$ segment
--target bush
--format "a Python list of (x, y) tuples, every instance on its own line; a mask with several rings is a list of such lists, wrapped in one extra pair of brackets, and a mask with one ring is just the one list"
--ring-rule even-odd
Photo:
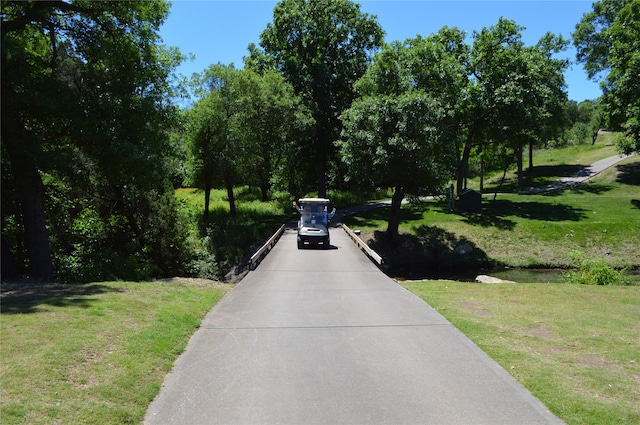
[(625, 270), (616, 270), (603, 259), (584, 259), (577, 270), (566, 271), (563, 275), (564, 280), (569, 283), (592, 285), (627, 285), (631, 284), (630, 280), (627, 276)]
[(180, 211), (171, 185), (162, 185), (155, 189), (130, 187), (122, 190), (124, 195), (120, 200), (106, 189), (102, 191), (103, 198), (77, 199), (55, 204), (55, 213), (50, 213), (50, 237), (57, 282), (62, 283), (83, 283), (110, 280), (146, 280), (151, 278), (183, 275), (195, 253), (197, 245), (189, 239), (189, 217)]
[(591, 138), (591, 131), (588, 125), (581, 122), (577, 122), (567, 133), (567, 138), (570, 143), (575, 144), (580, 144), (585, 142)]
[(617, 133), (614, 137), (612, 141), (616, 146), (619, 152), (627, 155), (631, 154), (636, 150), (636, 146), (633, 140), (622, 133)]

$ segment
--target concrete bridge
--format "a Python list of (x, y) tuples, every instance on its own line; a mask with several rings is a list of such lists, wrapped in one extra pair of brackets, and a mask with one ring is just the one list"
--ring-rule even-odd
[(431, 307), (383, 274), (340, 228), (331, 228), (331, 249), (297, 249), (295, 230), (287, 230), (259, 266), (234, 287), (209, 313), (168, 376), (159, 395), (148, 409), (145, 424), (492, 424), (556, 424), (563, 423), (498, 365)]

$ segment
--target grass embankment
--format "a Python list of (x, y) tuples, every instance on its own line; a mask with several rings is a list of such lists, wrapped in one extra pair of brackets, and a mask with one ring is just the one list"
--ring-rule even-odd
[[(597, 144), (591, 145), (571, 145), (563, 148), (541, 149), (534, 151), (534, 169), (526, 169), (523, 175), (523, 188), (543, 186), (552, 183), (561, 177), (567, 177), (602, 159), (619, 154), (615, 146), (611, 143), (614, 133), (602, 133), (598, 138)], [(506, 174), (504, 183), (501, 172), (494, 172), (485, 176), (485, 193), (492, 193), (497, 190), (501, 192), (514, 192), (519, 190), (515, 168)], [(480, 181), (479, 176), (474, 176), (468, 183), (470, 188), (478, 188)], [(528, 157), (526, 157), (524, 166), (528, 167)]]
[(175, 280), (143, 283), (111, 282), (83, 285), (54, 285), (48, 286), (16, 285), (3, 287), (0, 327), (2, 340), (0, 371), (0, 423), (7, 424), (137, 424), (141, 422), (148, 406), (159, 390), (166, 375), (205, 315), (229, 288), (211, 281), (189, 279)]
[[(640, 264), (640, 203), (640, 157), (629, 158), (595, 177), (587, 183), (563, 190), (534, 195), (521, 195), (510, 193), (499, 193), (495, 201), (491, 195), (483, 197), (482, 214), (462, 214), (448, 211), (445, 201), (429, 201), (417, 206), (403, 206), (400, 240), (392, 244), (376, 238), (374, 232), (386, 229), (388, 209), (378, 209), (344, 220), (349, 227), (362, 229), (363, 237), (371, 240), (372, 247), (388, 259), (392, 266), (409, 269), (419, 269), (504, 266), (517, 267), (562, 268), (577, 267), (581, 258), (602, 258), (615, 267), (639, 268)], [(455, 249), (465, 245), (473, 250), (465, 254), (456, 253)]]
[(418, 295), (442, 314), (537, 397), (552, 411), (568, 424), (638, 424), (640, 420), (640, 286), (609, 287), (562, 284), (507, 284), (489, 285), (444, 281), (403, 282), (405, 287)]
[(279, 198), (268, 202), (261, 202), (259, 198), (259, 190), (246, 187), (239, 187), (233, 192), (236, 199), (236, 217), (231, 216), (226, 190), (216, 189), (211, 191), (211, 198), (209, 208), (209, 220), (206, 224), (203, 220), (204, 202), (204, 190), (185, 188), (176, 190), (176, 197), (183, 213), (187, 215), (190, 223), (190, 239), (196, 255), (189, 268), (192, 275), (213, 279), (221, 279), (231, 270), (243, 262), (243, 258), (257, 245), (265, 242), (281, 225), (292, 217), (290, 202)]

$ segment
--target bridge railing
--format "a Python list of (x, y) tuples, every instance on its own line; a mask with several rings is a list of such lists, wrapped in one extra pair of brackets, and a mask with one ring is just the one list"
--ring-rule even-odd
[(277, 241), (284, 231), (286, 226), (283, 224), (274, 234), (256, 253), (251, 256), (250, 261), (250, 266), (251, 270), (255, 269), (255, 268), (267, 251), (270, 251), (273, 246)]
[(379, 254), (374, 251), (352, 230), (346, 225), (342, 223), (342, 226), (345, 231), (354, 241), (358, 247), (362, 250), (373, 260), (380, 265), (383, 265), (384, 260)]

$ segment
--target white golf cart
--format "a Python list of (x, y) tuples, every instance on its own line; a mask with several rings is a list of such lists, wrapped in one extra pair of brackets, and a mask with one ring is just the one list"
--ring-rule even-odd
[(318, 245), (322, 244), (323, 248), (328, 249), (330, 246), (330, 237), (328, 229), (328, 221), (333, 216), (334, 212), (329, 213), (328, 209), (329, 199), (323, 198), (300, 198), (296, 207), (300, 213), (300, 220), (298, 224), (297, 246), (299, 250), (306, 245)]

